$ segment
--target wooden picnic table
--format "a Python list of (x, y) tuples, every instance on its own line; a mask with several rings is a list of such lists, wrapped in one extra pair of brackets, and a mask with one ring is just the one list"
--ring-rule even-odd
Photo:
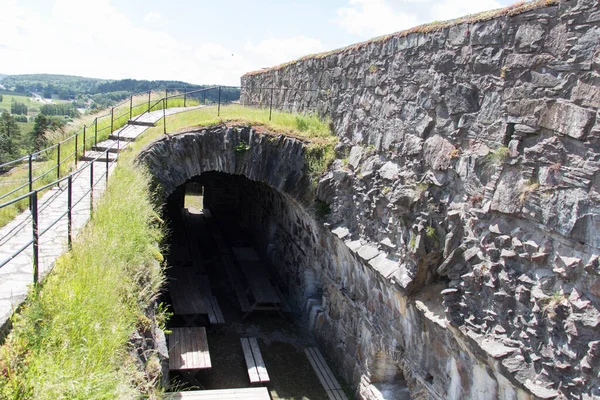
[(267, 269), (266, 269), (261, 261), (238, 261), (238, 264), (244, 275), (248, 281), (252, 281), (252, 280), (265, 278), (269, 279), (270, 275)]
[(212, 368), (208, 346), (205, 327), (185, 327), (183, 328), (171, 328), (172, 333), (169, 336), (169, 370), (190, 370)]
[(255, 304), (271, 304), (280, 306), (281, 301), (273, 286), (268, 278), (256, 278), (248, 282), (250, 290), (255, 300)]
[(269, 279), (264, 277), (262, 278), (256, 278), (248, 281), (249, 288), (248, 289), (251, 293), (254, 299), (251, 303), (250, 309), (245, 313), (242, 319), (245, 319), (251, 312), (260, 310), (267, 311), (277, 311), (283, 316), (281, 312), (282, 308), (282, 301), (273, 285)]

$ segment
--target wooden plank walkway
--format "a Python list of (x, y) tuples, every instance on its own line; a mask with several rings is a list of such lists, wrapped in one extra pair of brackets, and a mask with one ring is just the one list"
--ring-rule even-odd
[(172, 328), (172, 333), (168, 336), (169, 340), (169, 370), (183, 370), (204, 369), (212, 367), (208, 346), (205, 327), (185, 327), (183, 328)]
[(348, 400), (339, 383), (333, 374), (319, 350), (315, 347), (309, 347), (305, 349), (305, 353), (318, 378), (325, 390), (330, 400)]
[(215, 390), (190, 391), (186, 392), (166, 393), (164, 399), (167, 400), (245, 400), (272, 400), (266, 387), (255, 387), (253, 388), (225, 389)]
[(259, 346), (256, 338), (241, 338), (241, 343), (249, 375), (250, 383), (268, 383), (270, 380)]

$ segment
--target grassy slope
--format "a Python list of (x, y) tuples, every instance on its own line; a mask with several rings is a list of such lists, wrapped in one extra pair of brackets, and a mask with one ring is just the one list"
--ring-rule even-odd
[[(72, 251), (60, 257), (53, 272), (36, 295), (32, 295), (23, 310), (16, 318), (13, 330), (0, 353), (0, 391), (2, 398), (23, 399), (106, 399), (139, 397), (130, 382), (137, 373), (128, 353), (129, 336), (142, 318), (142, 309), (148, 305), (162, 283), (162, 275), (154, 259), (161, 257), (156, 245), (163, 233), (155, 222), (156, 217), (148, 190), (149, 178), (141, 168), (132, 164), (131, 157), (122, 160), (111, 179), (108, 190), (100, 201), (92, 221), (74, 242)], [(128, 193), (128, 198), (136, 201), (123, 201), (123, 193)]]

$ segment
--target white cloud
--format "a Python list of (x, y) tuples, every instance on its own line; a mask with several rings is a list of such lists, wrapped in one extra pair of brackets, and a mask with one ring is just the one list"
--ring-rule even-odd
[(348, 7), (337, 8), (337, 18), (331, 20), (348, 32), (364, 38), (379, 35), (392, 33), (437, 20), (446, 20), (483, 11), (503, 7), (497, 0), (405, 0), (401, 1), (379, 0), (349, 0)]
[(247, 42), (243, 49), (259, 61), (262, 67), (272, 66), (296, 59), (303, 56), (324, 51), (325, 49), (322, 43), (316, 39), (303, 36), (297, 36), (292, 38), (282, 39), (275, 39), (273, 38), (265, 40), (255, 45), (251, 42)]
[(347, 31), (360, 36), (380, 35), (405, 29), (418, 24), (418, 20), (415, 15), (403, 12), (397, 12), (384, 0), (349, 0), (349, 7), (338, 8), (337, 12), (338, 18), (334, 20), (339, 25)]
[(488, 10), (496, 9), (503, 7), (500, 3), (494, 0), (443, 0), (436, 4), (432, 9), (433, 20), (445, 20), (457, 18), (466, 15)]
[[(139, 27), (113, 7), (108, 0), (96, 0), (92, 2), (82, 2), (78, 0), (57, 0), (52, 10), (51, 18), (40, 18), (32, 10), (21, 7), (14, 1), (9, 0), (0, 13), (0, 24), (3, 28), (3, 33), (0, 37), (0, 59), (11, 61), (0, 66), (2, 73), (16, 74), (29, 73), (46, 73), (69, 74), (103, 78), (172, 79), (201, 83), (239, 85), (239, 76), (252, 69), (252, 64), (242, 57), (231, 57), (232, 52), (217, 44), (203, 43), (192, 45), (175, 38), (169, 34), (155, 30), (151, 27)], [(105, 21), (102, 25), (94, 22), (100, 20)], [(225, 60), (225, 54), (229, 54), (230, 59)]]
[(156, 12), (149, 12), (144, 16), (143, 21), (148, 24), (162, 26), (167, 24), (167, 20), (163, 18), (163, 17), (160, 13)]

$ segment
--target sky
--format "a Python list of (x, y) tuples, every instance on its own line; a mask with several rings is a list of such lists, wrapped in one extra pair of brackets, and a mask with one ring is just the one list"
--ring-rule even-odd
[(45, 73), (62, 74), (111, 79), (179, 80), (197, 84), (239, 85), (241, 75), (247, 72), (276, 65), (309, 54), (332, 50), (366, 40), (370, 38), (399, 31), (428, 22), (445, 20), (473, 13), (507, 6), (515, 0), (307, 0), (303, 1), (265, 0), (51, 0), (0, 0), (0, 74)]

